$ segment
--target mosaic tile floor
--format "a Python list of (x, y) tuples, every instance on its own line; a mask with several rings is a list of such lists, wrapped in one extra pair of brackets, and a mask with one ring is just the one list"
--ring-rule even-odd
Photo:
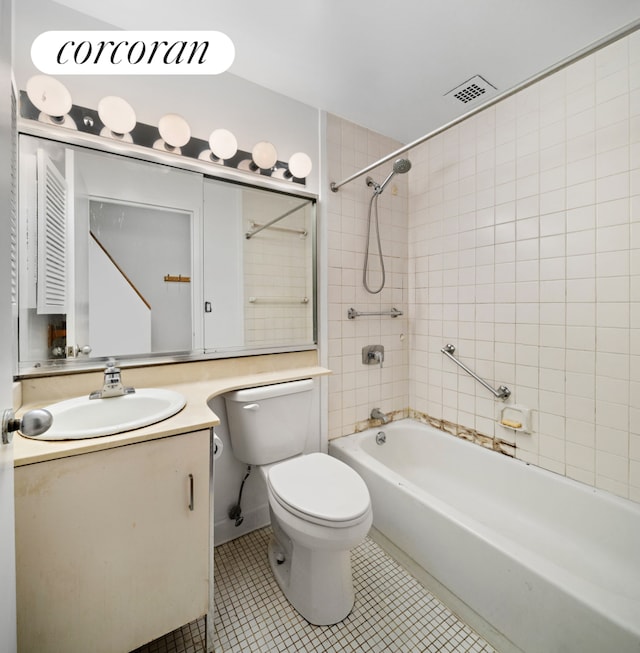
[[(344, 621), (332, 626), (313, 626), (300, 617), (285, 599), (272, 576), (266, 557), (266, 549), (271, 529), (266, 528), (251, 533), (217, 548), (215, 554), (216, 605), (215, 610), (215, 653), (317, 653), (322, 652), (403, 653), (434, 652), (451, 653), (495, 653), (495, 649), (460, 620), (428, 592), (374, 542), (368, 538), (352, 552), (352, 560), (356, 598), (354, 609)], [(139, 649), (135, 653), (193, 653), (204, 650), (204, 624), (201, 620)]]
[(204, 618), (193, 622), (150, 643), (135, 650), (131, 653), (202, 653), (205, 649), (205, 637), (206, 635), (205, 622)]

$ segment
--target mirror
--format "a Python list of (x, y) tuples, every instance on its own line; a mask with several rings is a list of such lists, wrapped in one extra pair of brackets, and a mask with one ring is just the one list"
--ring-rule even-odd
[(71, 361), (86, 362), (112, 356), (119, 359), (182, 356), (210, 357), (314, 346), (315, 340), (315, 199), (210, 178), (195, 172), (21, 134), (19, 154), (19, 364), (21, 372)]
[[(315, 275), (314, 258), (315, 243), (314, 234), (315, 202), (309, 199), (206, 179), (204, 183), (204, 248), (205, 350), (220, 350), (305, 345), (315, 341), (314, 302)], [(229, 271), (240, 264), (242, 275), (230, 275)]]
[[(120, 352), (119, 356), (144, 352), (185, 351), (192, 349), (192, 303), (189, 285), (191, 278), (191, 214), (157, 207), (89, 199), (88, 275), (89, 289), (89, 330), (88, 339), (94, 356), (109, 356), (113, 352)], [(153, 240), (149, 244), (149, 256), (141, 256), (140, 244), (149, 238), (148, 234), (153, 234)]]

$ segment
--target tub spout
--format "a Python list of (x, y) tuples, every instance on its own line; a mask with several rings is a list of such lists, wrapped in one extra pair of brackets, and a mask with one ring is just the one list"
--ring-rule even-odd
[(372, 420), (373, 419), (381, 420), (383, 424), (386, 424), (391, 421), (389, 417), (378, 408), (376, 408), (372, 409), (370, 416)]

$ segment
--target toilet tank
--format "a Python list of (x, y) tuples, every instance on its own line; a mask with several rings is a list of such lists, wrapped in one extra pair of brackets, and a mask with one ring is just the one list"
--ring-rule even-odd
[(247, 464), (262, 465), (280, 461), (302, 453), (304, 449), (309, 429), (313, 383), (311, 379), (296, 381), (233, 391), (224, 395), (230, 439), (233, 452), (237, 459)]

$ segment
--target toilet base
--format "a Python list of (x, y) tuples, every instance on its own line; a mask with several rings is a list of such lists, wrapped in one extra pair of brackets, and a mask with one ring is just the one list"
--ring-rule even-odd
[(268, 557), (275, 579), (290, 603), (306, 620), (315, 625), (331, 625), (343, 620), (352, 610), (355, 598), (353, 587), (350, 550), (343, 551), (311, 549), (291, 541), (272, 514), (273, 535), (268, 548)]

